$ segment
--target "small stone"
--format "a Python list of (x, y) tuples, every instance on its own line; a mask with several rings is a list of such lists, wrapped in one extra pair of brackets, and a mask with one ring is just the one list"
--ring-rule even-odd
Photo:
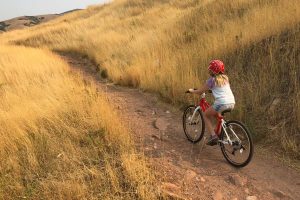
[(219, 191), (217, 191), (214, 195), (213, 199), (216, 200), (222, 200), (223, 198), (223, 194)]
[(162, 189), (166, 191), (174, 192), (175, 193), (179, 192), (181, 188), (178, 186), (172, 183), (167, 182), (163, 182), (161, 186)]
[(229, 175), (229, 176), (228, 178), (231, 183), (237, 186), (242, 186), (246, 185), (247, 181), (247, 178), (243, 177), (239, 176), (241, 175), (235, 174), (233, 175)]
[(185, 180), (188, 182), (192, 181), (191, 180), (197, 176), (196, 172), (195, 172), (191, 170), (187, 170), (185, 177)]
[(161, 187), (163, 195), (164, 196), (168, 199), (177, 199), (181, 200), (186, 199), (182, 197), (177, 194), (180, 193), (180, 187), (172, 183), (165, 182), (163, 183), (162, 183)]
[(179, 195), (169, 191), (162, 190), (163, 195), (165, 199), (171, 199), (182, 200), (186, 200), (186, 198), (181, 196), (179, 196)]
[(155, 143), (154, 145), (154, 149), (157, 149), (157, 144)]
[(159, 134), (152, 134), (151, 137), (153, 138), (150, 138), (154, 140), (157, 139), (155, 140), (167, 141), (167, 136), (166, 136), (163, 134), (157, 135)]
[(200, 178), (201, 182), (205, 182), (206, 180), (202, 177)]
[(250, 192), (248, 188), (247, 188), (244, 190), (246, 194), (249, 194)]
[(180, 187), (172, 183), (167, 182), (163, 182), (161, 186), (162, 189), (166, 189), (172, 191), (180, 191)]
[(155, 120), (154, 125), (155, 128), (161, 130), (159, 131), (164, 131), (168, 128), (169, 124), (170, 123), (166, 122), (163, 118), (157, 118), (159, 119)]
[(154, 134), (151, 135), (152, 138), (160, 140), (161, 139), (158, 135)]
[(170, 114), (170, 110), (169, 112), (167, 109), (166, 114)]
[(257, 197), (255, 196), (248, 196), (247, 195), (246, 200), (257, 200)]
[(61, 153), (57, 155), (57, 158), (59, 158), (63, 156), (63, 153)]
[(157, 113), (154, 111), (152, 111), (152, 115), (155, 115)]
[(273, 194), (281, 199), (287, 197), (287, 195), (283, 192), (279, 190), (273, 190), (272, 192)]

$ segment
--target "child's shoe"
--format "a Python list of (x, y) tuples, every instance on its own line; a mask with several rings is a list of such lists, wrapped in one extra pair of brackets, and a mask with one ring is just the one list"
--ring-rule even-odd
[(219, 139), (217, 135), (213, 135), (215, 136), (210, 136), (210, 138), (206, 144), (210, 146), (213, 146), (218, 144), (218, 141)]

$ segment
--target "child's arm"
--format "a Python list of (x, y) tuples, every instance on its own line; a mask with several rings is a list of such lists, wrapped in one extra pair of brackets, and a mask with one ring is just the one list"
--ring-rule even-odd
[(199, 94), (200, 95), (209, 90), (210, 90), (210, 89), (207, 84), (202, 85), (199, 89), (195, 90), (193, 89), (189, 89), (189, 92), (192, 93)]

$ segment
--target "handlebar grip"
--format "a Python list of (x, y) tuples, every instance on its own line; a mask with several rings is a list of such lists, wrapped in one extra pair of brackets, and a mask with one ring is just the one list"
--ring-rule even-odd
[[(191, 93), (188, 89), (185, 93)], [(197, 90), (197, 88), (194, 88), (194, 90)]]

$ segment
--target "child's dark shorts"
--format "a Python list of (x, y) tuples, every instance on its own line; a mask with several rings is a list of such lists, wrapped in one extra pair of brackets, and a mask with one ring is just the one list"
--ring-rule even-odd
[(216, 111), (220, 113), (224, 111), (225, 110), (233, 110), (235, 105), (234, 103), (232, 104), (214, 104), (213, 107)]

